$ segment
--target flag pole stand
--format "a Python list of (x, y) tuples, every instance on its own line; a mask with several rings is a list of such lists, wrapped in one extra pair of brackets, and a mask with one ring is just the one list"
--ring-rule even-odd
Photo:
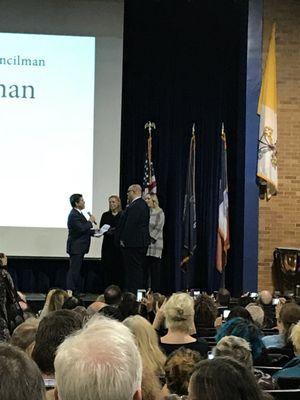
[(220, 288), (225, 288), (225, 268), (223, 268), (221, 275)]

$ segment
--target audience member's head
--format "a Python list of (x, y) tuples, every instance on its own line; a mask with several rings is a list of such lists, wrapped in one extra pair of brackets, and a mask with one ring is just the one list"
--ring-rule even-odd
[(262, 290), (259, 294), (258, 300), (261, 305), (271, 305), (272, 303), (272, 294), (267, 290)]
[(215, 303), (211, 297), (206, 294), (200, 294), (195, 301), (195, 317), (194, 317), (196, 328), (200, 326), (202, 326), (208, 328), (213, 328), (214, 326), (215, 319), (217, 318), (218, 312), (217, 307)]
[(122, 321), (123, 319), (121, 314), (118, 308), (115, 307), (110, 305), (106, 305), (98, 311), (98, 315), (99, 314), (106, 317), (116, 319), (114, 320)]
[(190, 378), (195, 368), (195, 365), (204, 358), (197, 352), (187, 348), (181, 347), (170, 354), (167, 359), (165, 365), (166, 383), (170, 394), (176, 394), (180, 396), (187, 395)]
[(234, 318), (239, 317), (243, 318), (251, 322), (253, 322), (251, 315), (248, 310), (241, 306), (235, 306), (230, 312), (227, 318), (227, 322), (228, 321)]
[(46, 299), (41, 315), (42, 318), (50, 312), (62, 309), (62, 307), (65, 301), (69, 296), (68, 296), (67, 292), (61, 289), (51, 289), (48, 293), (46, 297)]
[(132, 315), (137, 315), (139, 312), (139, 307), (140, 305), (138, 301), (137, 303), (136, 295), (130, 292), (125, 292), (123, 294), (121, 302), (119, 306), (119, 309), (121, 313), (123, 319), (124, 319)]
[(157, 292), (156, 292), (152, 294), (153, 300), (153, 306), (156, 307), (156, 305), (159, 309), (160, 308), (165, 300), (166, 297), (164, 295)]
[(106, 304), (108, 305), (117, 306), (120, 304), (122, 297), (122, 292), (119, 286), (115, 285), (111, 285), (107, 287), (104, 292), (104, 299)]
[(59, 311), (52, 312), (45, 316), (40, 322), (36, 335), (36, 339), (32, 354), (32, 358), (37, 364), (43, 374), (48, 375), (54, 375), (54, 360), (57, 347), (63, 342), (65, 338), (73, 332), (80, 329), (82, 325), (82, 319), (73, 310), (57, 310)]
[(262, 328), (264, 323), (264, 312), (262, 308), (254, 303), (249, 303), (246, 307), (250, 314), (254, 323), (260, 328)]
[(245, 308), (248, 304), (253, 302), (253, 298), (248, 294), (247, 295), (241, 296), (238, 300), (238, 305)]
[(225, 336), (235, 336), (244, 338), (251, 346), (253, 360), (255, 361), (261, 354), (264, 347), (261, 337), (262, 337), (261, 333), (258, 327), (252, 323), (242, 318), (233, 318), (225, 323), (217, 332), (216, 337), (217, 343)]
[(225, 288), (220, 288), (218, 291), (217, 295), (216, 300), (219, 305), (223, 307), (229, 307), (231, 296), (230, 292)]
[(142, 367), (141, 358), (133, 336), (127, 327), (121, 323), (104, 317), (94, 318), (81, 330), (71, 335), (59, 346), (55, 360), (55, 367), (58, 396), (60, 400), (93, 400), (97, 399), (110, 400), (141, 400), (141, 387)]
[(295, 324), (297, 324), (300, 319), (300, 306), (295, 303), (285, 303), (282, 307), (279, 313), (279, 316), (278, 321), (282, 328), (282, 331), (285, 337), (287, 343), (289, 341), (289, 337), (291, 332), (291, 330)]
[(200, 362), (197, 367), (191, 378), (189, 388), (189, 400), (259, 400), (263, 399), (263, 393), (258, 386), (253, 373), (240, 363), (229, 357), (217, 357), (212, 360), (205, 360)]
[(150, 370), (154, 371), (158, 375), (163, 374), (166, 357), (159, 348), (158, 339), (156, 332), (152, 325), (144, 318), (138, 315), (136, 315), (127, 318), (123, 321), (124, 325), (128, 327), (135, 337), (136, 342), (142, 358), (144, 368), (145, 366)]
[(295, 325), (294, 325), (291, 331), (291, 333), (290, 338), (294, 348), (294, 352), (296, 356), (300, 356), (300, 321)]
[(7, 268), (7, 257), (4, 253), (0, 253), (0, 268)]
[(4, 343), (0, 343), (0, 380), (1, 400), (10, 400), (14, 399), (19, 400), (44, 400), (46, 392), (43, 379), (39, 370), (35, 363), (32, 361), (26, 353), (14, 346)]
[(225, 336), (220, 340), (214, 348), (213, 352), (216, 357), (222, 357), (226, 356), (234, 358), (237, 361), (244, 365), (250, 370), (253, 366), (253, 361), (252, 357), (250, 344), (244, 339), (240, 337), (232, 336)]
[(39, 322), (39, 320), (35, 318), (30, 318), (15, 328), (11, 337), (10, 343), (15, 346), (18, 347), (24, 351), (35, 341), (36, 333), (38, 328)]
[(106, 306), (107, 305), (103, 302), (99, 301), (95, 301), (88, 306), (87, 311), (90, 317), (91, 316), (92, 316)]
[(67, 309), (72, 310), (79, 306), (84, 306), (84, 304), (83, 300), (73, 295), (69, 297), (67, 297), (64, 301), (64, 302), (62, 306), (62, 309)]
[(191, 328), (193, 324), (194, 316), (194, 300), (189, 294), (185, 293), (174, 293), (165, 304), (165, 315), (167, 326), (170, 329), (174, 331), (179, 331), (189, 333)]

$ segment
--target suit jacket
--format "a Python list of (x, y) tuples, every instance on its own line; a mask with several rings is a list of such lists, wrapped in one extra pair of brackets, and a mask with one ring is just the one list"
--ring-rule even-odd
[(120, 224), (118, 228), (116, 237), (119, 242), (122, 241), (125, 247), (130, 247), (134, 248), (139, 247), (146, 247), (150, 244), (149, 223), (150, 215), (149, 208), (146, 203), (141, 197), (131, 203), (124, 212), (121, 217)]
[(93, 235), (93, 231), (90, 230), (93, 226), (91, 222), (86, 220), (85, 216), (77, 210), (73, 208), (70, 213), (68, 217), (68, 229), (69, 231), (67, 243), (67, 254), (84, 254), (88, 253), (90, 245), (91, 235)]

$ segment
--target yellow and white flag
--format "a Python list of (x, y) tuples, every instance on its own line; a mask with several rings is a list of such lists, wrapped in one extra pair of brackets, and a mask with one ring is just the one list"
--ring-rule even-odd
[(275, 24), (273, 24), (271, 37), (268, 50), (266, 62), (261, 88), (257, 112), (260, 116), (259, 141), (258, 158), (257, 175), (260, 186), (260, 193), (268, 200), (277, 193), (277, 186), (278, 182), (277, 173), (277, 96), (276, 69), (275, 36)]

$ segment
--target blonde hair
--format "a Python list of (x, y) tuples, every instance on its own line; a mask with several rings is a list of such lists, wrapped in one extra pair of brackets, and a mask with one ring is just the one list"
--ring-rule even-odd
[(150, 195), (152, 199), (154, 206), (155, 209), (160, 209), (159, 202), (157, 195), (153, 193), (150, 193)]
[(128, 327), (135, 337), (138, 348), (142, 357), (143, 367), (156, 373), (157, 374), (162, 374), (164, 371), (164, 365), (166, 360), (166, 356), (162, 352), (159, 347), (158, 342), (158, 338), (155, 330), (151, 324), (144, 318), (138, 315), (127, 317), (124, 321), (123, 320), (124, 325)]
[(298, 323), (293, 326), (290, 337), (294, 347), (297, 354), (298, 355), (300, 355), (300, 320)]
[(116, 211), (121, 212), (122, 210), (122, 206), (120, 197), (116, 195), (113, 195), (109, 196), (108, 200), (112, 199), (112, 198), (116, 199), (116, 200), (118, 204), (118, 209), (117, 207)]
[(194, 300), (189, 294), (185, 293), (177, 293), (172, 295), (165, 305), (165, 315), (166, 319), (167, 327), (172, 329), (189, 333), (193, 323), (194, 315)]

